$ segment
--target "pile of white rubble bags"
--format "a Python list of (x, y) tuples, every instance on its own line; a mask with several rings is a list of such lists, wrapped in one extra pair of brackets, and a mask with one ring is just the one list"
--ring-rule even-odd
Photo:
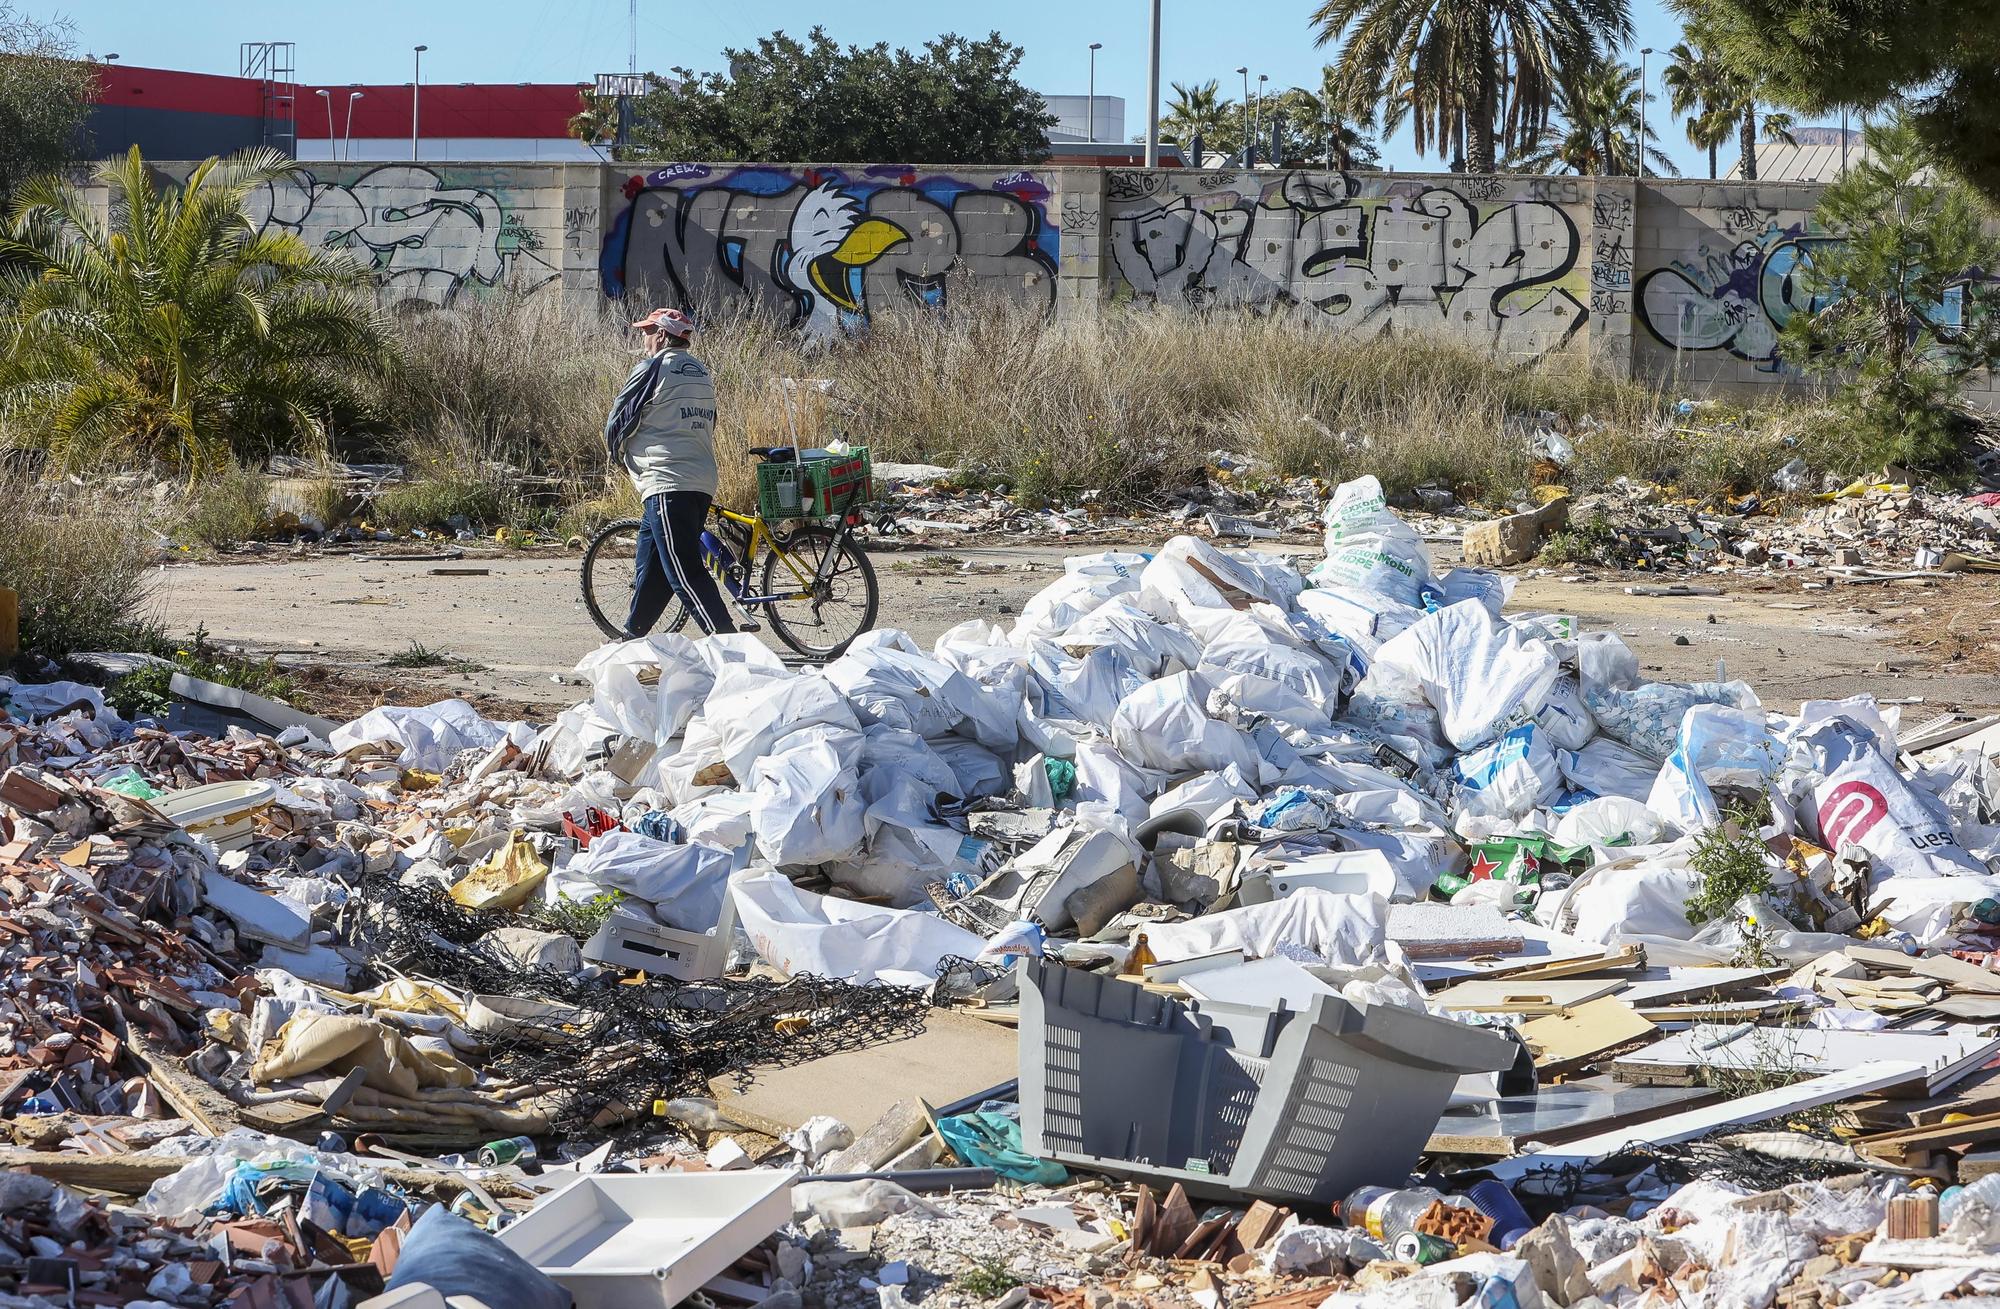
[[(1744, 682), (1644, 682), (1632, 652), (1612, 633), (1581, 631), (1569, 615), (1503, 614), (1512, 579), (1485, 570), (1434, 572), (1421, 539), (1386, 508), (1373, 477), (1337, 488), (1326, 515), (1326, 556), (1303, 575), (1289, 558), (1176, 536), (1157, 552), (1073, 557), (1009, 626), (970, 620), (945, 632), (928, 650), (894, 630), (869, 633), (825, 667), (790, 669), (752, 635), (690, 640), (672, 634), (604, 646), (577, 667), (593, 694), (542, 733), (549, 769), (576, 781), (561, 807), (573, 816), (595, 809), (652, 832), (613, 831), (557, 866), (548, 894), (580, 897), (615, 889), (622, 912), (701, 932), (714, 926), (728, 898), (759, 954), (785, 972), (926, 985), (944, 960), (1123, 954), (1141, 931), (1160, 962), (1241, 948), (1354, 968), (1381, 961), (1389, 902), (1430, 897), (1442, 874), (1454, 899), (1525, 910), (1541, 925), (1597, 945), (1643, 942), (1655, 963), (1723, 962), (1739, 949), (1747, 919), (1777, 956), (1798, 963), (1862, 925), (1857, 903), (1917, 944), (1951, 937), (1955, 923), (2000, 894), (2000, 776), (1984, 756), (1957, 755), (1941, 766), (1899, 767), (1895, 713), (1866, 697), (1806, 703), (1792, 716), (1762, 705)], [(1696, 840), (1727, 804), (1769, 797), (1764, 836), (1795, 835), (1829, 854), (1777, 873), (1771, 896), (1696, 929), (1684, 910), (1700, 879), (1688, 864)], [(1586, 871), (1536, 885), (1468, 878), (1468, 844), (1522, 832), (1589, 849)], [(1250, 882), (1286, 869), (1338, 868), (1341, 876), (1254, 898)], [(1255, 853), (1225, 866), (1196, 857), (1215, 833)]]

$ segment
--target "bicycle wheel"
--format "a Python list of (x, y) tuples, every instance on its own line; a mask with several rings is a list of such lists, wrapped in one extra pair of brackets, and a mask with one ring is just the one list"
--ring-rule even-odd
[[(585, 606), (598, 629), (611, 640), (622, 640), (648, 633), (628, 633), (625, 628), (636, 583), (637, 547), (643, 520), (625, 519), (612, 522), (597, 532), (588, 544), (582, 562), (582, 595)], [(652, 630), (667, 632), (679, 631), (688, 621), (689, 612), (676, 592)]]
[[(812, 658), (829, 659), (841, 654), (855, 638), (875, 625), (879, 603), (879, 587), (870, 559), (851, 539), (824, 527), (808, 526), (795, 529), (780, 545), (765, 556), (762, 575), (762, 594), (787, 597), (762, 606), (777, 636), (794, 651)], [(793, 567), (808, 576), (803, 584)]]

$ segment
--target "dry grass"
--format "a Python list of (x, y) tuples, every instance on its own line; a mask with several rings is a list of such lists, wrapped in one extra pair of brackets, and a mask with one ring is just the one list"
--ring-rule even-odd
[[(1530, 482), (1536, 459), (1529, 439), (1542, 413), (1558, 414), (1578, 452), (1563, 480), (1584, 491), (1622, 475), (1668, 482), (1699, 493), (1753, 488), (1795, 454), (1816, 449), (1795, 406), (1767, 405), (1745, 414), (1710, 407), (1689, 418), (1659, 389), (1623, 379), (1573, 354), (1526, 366), (1447, 339), (1338, 335), (1306, 315), (1107, 308), (1099, 317), (1056, 320), (961, 284), (950, 288), (950, 311), (878, 314), (867, 333), (816, 344), (769, 318), (727, 308), (707, 311), (696, 348), (716, 376), (721, 501), (742, 509), (754, 500), (754, 470), (746, 446), (790, 444), (787, 403), (805, 445), (839, 435), (870, 445), (878, 458), (951, 464), (1035, 503), (1061, 503), (1093, 488), (1132, 502), (1191, 485), (1217, 448), (1254, 456), (1257, 477), (1378, 475), (1391, 492), (1442, 484), (1471, 499), (1508, 497)], [(445, 508), (483, 522), (530, 523), (568, 534), (637, 510), (625, 478), (607, 465), (600, 435), (605, 412), (637, 354), (622, 310), (563, 315), (556, 297), (493, 295), (407, 321), (407, 371), (380, 398), (398, 433), (386, 454), (410, 465), (417, 484), (375, 516), (393, 525), (436, 524)], [(828, 378), (831, 391), (784, 386), (784, 378)]]
[(72, 481), (38, 480), (28, 474), (0, 472), (0, 581), (18, 592), (23, 650), (53, 658), (84, 650), (124, 647), (142, 630), (155, 538), (143, 515), (134, 506), (144, 503), (134, 491), (100, 484), (80, 485)]

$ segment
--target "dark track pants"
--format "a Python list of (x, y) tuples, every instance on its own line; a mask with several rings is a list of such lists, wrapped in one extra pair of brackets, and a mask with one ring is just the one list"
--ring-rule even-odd
[(720, 587), (705, 565), (700, 540), (712, 497), (694, 491), (657, 494), (646, 501), (643, 527), (638, 540), (635, 588), (626, 630), (636, 633), (651, 632), (674, 594), (682, 596), (696, 622), (708, 635), (736, 631)]

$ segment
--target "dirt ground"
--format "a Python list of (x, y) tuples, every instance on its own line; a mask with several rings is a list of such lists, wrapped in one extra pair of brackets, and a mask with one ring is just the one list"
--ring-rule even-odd
[[(424, 703), (445, 694), (466, 695), (488, 710), (543, 719), (578, 698), (569, 681), (576, 661), (602, 641), (579, 601), (577, 554), (504, 552), (455, 560), (388, 560), (332, 555), (265, 562), (168, 566), (161, 573), (155, 595), (163, 622), (176, 634), (204, 625), (212, 641), (299, 668), (308, 706), (335, 717), (357, 713), (375, 703)], [(1768, 706), (1791, 710), (1799, 700), (1870, 692), (1885, 700), (1915, 699), (1904, 715), (1911, 722), (1950, 709), (1993, 710), (2000, 701), (2000, 578), (1913, 579), (1862, 585), (1836, 583), (1818, 573), (1686, 579), (1525, 569), (1510, 608), (1575, 614), (1585, 628), (1619, 632), (1655, 679), (1709, 680), (1720, 674), (1752, 682)], [(944, 629), (973, 617), (1008, 622), (1028, 597), (1059, 575), (1065, 555), (1113, 548), (1097, 540), (1064, 544), (954, 546), (932, 552), (879, 552), (874, 557), (883, 586), (881, 625), (903, 627), (927, 646)], [(397, 667), (394, 658), (414, 644), (450, 657), (447, 667)], [(1717, 589), (1718, 595), (1654, 596), (1627, 594), (1627, 587), (1677, 585)]]

